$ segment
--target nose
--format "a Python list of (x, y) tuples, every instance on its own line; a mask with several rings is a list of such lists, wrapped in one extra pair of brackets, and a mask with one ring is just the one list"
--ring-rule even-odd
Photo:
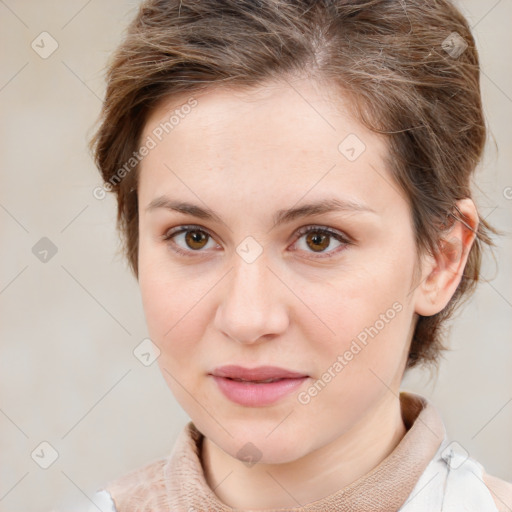
[(215, 316), (215, 327), (226, 336), (242, 344), (252, 344), (269, 340), (285, 332), (289, 324), (288, 302), (290, 293), (268, 265), (267, 259), (261, 256), (257, 260), (249, 263), (240, 258), (235, 263), (234, 269), (230, 272), (221, 291), (221, 296)]

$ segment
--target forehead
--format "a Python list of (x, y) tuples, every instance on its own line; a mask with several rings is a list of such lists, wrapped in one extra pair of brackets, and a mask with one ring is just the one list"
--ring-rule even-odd
[[(277, 195), (284, 190), (297, 200), (313, 188), (318, 192), (341, 188), (354, 194), (361, 194), (363, 188), (390, 187), (391, 177), (385, 167), (387, 148), (385, 138), (368, 130), (351, 115), (351, 106), (349, 98), (312, 80), (304, 79), (291, 82), (274, 82), (255, 88), (214, 88), (198, 94), (180, 94), (162, 101), (151, 113), (147, 120), (142, 137), (143, 141), (150, 137), (157, 143), (141, 163), (141, 184), (149, 193), (156, 192), (156, 182), (176, 180), (176, 176), (184, 176), (194, 188), (237, 190), (237, 194), (255, 194), (260, 190), (268, 196)], [(397, 187), (391, 187), (390, 194), (394, 196), (398, 193)]]
[[(287, 148), (291, 145), (296, 151), (319, 152), (331, 151), (338, 152), (338, 144), (345, 136), (354, 131), (367, 143), (380, 150), (385, 149), (382, 140), (362, 126), (351, 114), (351, 100), (339, 91), (311, 79), (296, 79), (292, 81), (267, 82), (263, 85), (249, 88), (217, 87), (195, 94), (181, 93), (161, 101), (148, 118), (144, 133), (149, 134), (161, 124), (169, 121), (174, 113), (172, 137), (178, 143), (182, 135), (189, 140), (192, 131), (202, 144), (224, 144), (228, 135), (233, 144), (226, 144), (228, 150), (235, 142), (243, 140), (245, 149)], [(191, 108), (187, 105), (192, 98), (197, 104)]]

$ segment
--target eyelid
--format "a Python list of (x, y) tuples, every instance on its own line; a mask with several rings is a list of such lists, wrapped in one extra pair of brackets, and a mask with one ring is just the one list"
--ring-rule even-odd
[(204, 232), (210, 236), (210, 238), (215, 239), (215, 237), (211, 234), (209, 230), (199, 225), (179, 225), (166, 231), (160, 238), (164, 241), (171, 239), (175, 235), (188, 231), (193, 231), (195, 230)]
[(334, 238), (338, 238), (342, 241), (346, 243), (353, 243), (352, 238), (347, 235), (347, 234), (343, 232), (327, 226), (311, 224), (298, 229), (296, 233), (301, 236), (311, 231), (315, 231), (326, 233), (334, 237)]

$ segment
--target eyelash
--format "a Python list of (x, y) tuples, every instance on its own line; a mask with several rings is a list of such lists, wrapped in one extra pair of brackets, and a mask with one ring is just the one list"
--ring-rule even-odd
[[(353, 243), (345, 234), (345, 236), (338, 232), (322, 226), (313, 226), (302, 227), (297, 233), (298, 236), (294, 244), (303, 236), (311, 232), (326, 235), (334, 238), (338, 241), (343, 244), (335, 250), (327, 253), (317, 253), (319, 254), (312, 257), (316, 259), (330, 258), (337, 254)], [(186, 251), (182, 249), (171, 239), (182, 233), (185, 233), (191, 231), (198, 231), (206, 234), (212, 239), (214, 238), (208, 231), (198, 226), (192, 225), (185, 225), (170, 230), (162, 236), (162, 240), (170, 242), (169, 246), (171, 250), (181, 255), (188, 257), (193, 257), (204, 251), (198, 250), (197, 251), (191, 250)]]

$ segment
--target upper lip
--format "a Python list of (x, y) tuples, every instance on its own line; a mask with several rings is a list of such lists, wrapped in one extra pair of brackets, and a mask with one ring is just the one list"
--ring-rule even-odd
[(228, 378), (240, 379), (250, 381), (286, 378), (298, 378), (307, 377), (306, 374), (285, 369), (273, 366), (263, 366), (252, 368), (247, 368), (235, 365), (226, 365), (214, 369), (211, 373), (211, 375)]

